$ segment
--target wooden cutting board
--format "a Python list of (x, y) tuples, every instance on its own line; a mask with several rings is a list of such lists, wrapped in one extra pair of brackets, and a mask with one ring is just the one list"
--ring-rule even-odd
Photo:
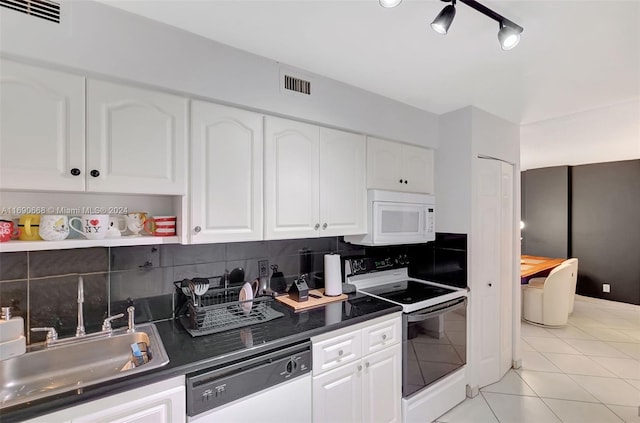
[(315, 294), (321, 296), (321, 298), (316, 298), (309, 296), (309, 300), (302, 302), (298, 302), (286, 295), (274, 297), (279, 301), (294, 309), (296, 312), (320, 306), (333, 302), (346, 300), (349, 296), (346, 294), (342, 294), (338, 296), (323, 296), (324, 288), (319, 289), (314, 289), (309, 291), (310, 294)]

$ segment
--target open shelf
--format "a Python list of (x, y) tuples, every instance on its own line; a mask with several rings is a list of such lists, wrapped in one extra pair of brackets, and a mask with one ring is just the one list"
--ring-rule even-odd
[(0, 243), (0, 253), (5, 252), (32, 251), (82, 248), (99, 247), (133, 246), (140, 245), (173, 244), (180, 243), (180, 236), (174, 236), (162, 237), (160, 236), (120, 236), (122, 237), (107, 238), (99, 240), (77, 239), (68, 239), (60, 241), (22, 241), (18, 240)]

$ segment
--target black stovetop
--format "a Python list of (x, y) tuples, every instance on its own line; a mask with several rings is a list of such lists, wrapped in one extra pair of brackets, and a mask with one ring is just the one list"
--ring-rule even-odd
[(450, 293), (456, 290), (410, 280), (404, 280), (378, 286), (361, 289), (363, 292), (372, 294), (388, 300), (403, 304), (412, 304), (427, 300)]

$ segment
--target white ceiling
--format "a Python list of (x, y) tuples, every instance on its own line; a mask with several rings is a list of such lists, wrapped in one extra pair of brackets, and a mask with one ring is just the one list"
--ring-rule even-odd
[(250, 0), (100, 0), (100, 1), (244, 50), (359, 87), (438, 114), (473, 105), (516, 123), (532, 123), (618, 103), (640, 97), (640, 0), (614, 1), (566, 0), (481, 0), (486, 6), (525, 28), (520, 44), (512, 51), (501, 51), (497, 41), (498, 23), (459, 2), (456, 16), (448, 35), (442, 36), (431, 30), (429, 24), (445, 4), (436, 0), (405, 0), (396, 8), (384, 9), (374, 0), (292, 0), (288, 1)]

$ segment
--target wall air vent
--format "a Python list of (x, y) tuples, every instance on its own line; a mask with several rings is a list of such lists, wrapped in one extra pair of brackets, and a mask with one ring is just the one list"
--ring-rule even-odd
[(0, 0), (0, 6), (4, 7), (52, 22), (60, 23), (60, 3), (49, 0)]
[(311, 82), (303, 79), (284, 74), (284, 89), (287, 90), (296, 92), (308, 95), (311, 95)]

